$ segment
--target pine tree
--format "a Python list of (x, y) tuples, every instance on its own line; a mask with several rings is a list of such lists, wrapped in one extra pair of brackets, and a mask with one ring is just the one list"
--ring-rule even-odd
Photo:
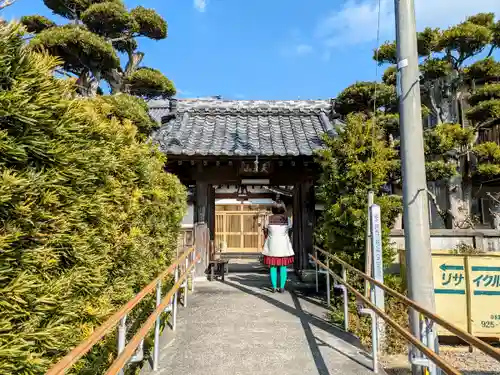
[[(460, 97), (465, 97), (470, 88), (469, 63), (483, 54), (489, 60), (495, 50), (500, 47), (500, 21), (495, 21), (494, 13), (480, 13), (469, 17), (464, 21), (445, 30), (426, 28), (417, 34), (418, 50), (420, 61), (422, 102), (439, 128), (430, 137), (436, 139), (445, 134), (445, 139), (434, 144), (441, 145), (437, 150), (427, 149), (428, 167), (428, 178), (431, 182), (442, 178), (447, 185), (448, 209), (437, 208), (454, 228), (466, 228), (472, 226), (470, 201), (472, 196), (472, 175), (470, 174), (469, 155), (477, 138), (478, 128), (459, 130), (460, 117), (457, 103)], [(381, 64), (391, 64), (383, 77), (395, 84), (396, 42), (385, 42), (374, 54), (374, 58)], [(442, 154), (444, 144), (450, 147)], [(449, 142), (454, 135), (453, 145)]]
[[(86, 96), (93, 96), (97, 94), (102, 81), (106, 81), (110, 86), (113, 93), (129, 93), (146, 99), (172, 96), (176, 93), (173, 83), (158, 70), (140, 66), (145, 54), (138, 50), (138, 39), (143, 37), (155, 40), (161, 40), (167, 38), (167, 23), (156, 11), (139, 6), (128, 10), (122, 0), (44, 0), (45, 5), (55, 14), (67, 19), (70, 23), (59, 25), (41, 15), (25, 16), (20, 20), (34, 36), (29, 43), (36, 50), (47, 50), (52, 54), (61, 58), (61, 65), (66, 73), (77, 78), (79, 93)], [(123, 67), (118, 54), (125, 54), (127, 61)]]

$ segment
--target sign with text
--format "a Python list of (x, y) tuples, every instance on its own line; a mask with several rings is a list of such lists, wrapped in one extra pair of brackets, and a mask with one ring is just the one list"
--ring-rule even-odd
[[(496, 253), (472, 254), (468, 255), (433, 253), (433, 274), (436, 305), (437, 314), (462, 329), (478, 337), (500, 337), (500, 254)], [(454, 335), (440, 326), (437, 331), (441, 335)], [(401, 252), (401, 265), (404, 266), (404, 252)]]
[[(466, 290), (465, 267), (464, 256), (459, 256), (437, 255), (433, 254), (432, 258), (433, 262), (433, 270), (434, 288), (437, 314), (441, 316), (453, 324), (466, 331), (467, 331), (467, 301)], [(438, 327), (438, 334), (445, 335), (453, 335), (439, 325)]]
[(500, 257), (476, 256), (469, 256), (469, 266), (468, 273), (470, 277), (471, 308), (472, 326), (472, 333), (477, 336), (483, 337), (492, 336), (500, 336)]
[[(382, 283), (384, 282), (383, 263), (382, 229), (381, 222), (381, 213), (380, 206), (373, 204), (370, 208), (371, 237), (372, 243), (372, 251), (373, 267), (372, 267), (374, 279)], [(384, 310), (384, 291), (380, 288), (375, 286), (375, 303), (380, 309)]]

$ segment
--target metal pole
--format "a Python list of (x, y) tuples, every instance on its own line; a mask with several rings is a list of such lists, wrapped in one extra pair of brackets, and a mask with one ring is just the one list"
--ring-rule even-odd
[[(318, 275), (319, 267), (317, 262), (315, 262), (315, 277), (316, 289), (316, 293), (319, 293), (319, 282)], [(315, 257), (317, 261), (318, 259), (318, 253), (316, 249), (315, 250)]]
[[(427, 186), (426, 180), (422, 123), (417, 46), (414, 4), (414, 0), (395, 0), (397, 60), (398, 78), (397, 88), (399, 97), (399, 105), (403, 186), (404, 223), (408, 292), (410, 298), (429, 311), (434, 312), (435, 308), (429, 226)], [(419, 317), (416, 311), (410, 310), (410, 323), (413, 335), (420, 338)], [(413, 365), (412, 374), (419, 374), (418, 368)]]
[[(344, 284), (343, 286), (342, 284), (343, 290), (342, 288), (343, 294), (343, 299), (344, 305), (343, 303), (344, 315), (344, 329), (347, 333), (349, 329), (349, 307), (348, 303), (349, 303), (348, 297), (348, 293), (347, 289)], [(343, 265), (342, 268), (342, 277), (343, 281), (347, 283), (347, 273), (346, 269)]]
[[(172, 318), (172, 330), (174, 330), (175, 332), (176, 327), (177, 315), (178, 299), (179, 294), (177, 290), (173, 296)], [(175, 285), (178, 281), (179, 277), (179, 267), (178, 265), (175, 269), (174, 274), (174, 281)]]
[(195, 277), (196, 267), (196, 253), (194, 250), (191, 254), (191, 263), (195, 265), (192, 270), (191, 273), (191, 291), (194, 292)]
[[(126, 343), (126, 322), (127, 316), (125, 315), (120, 321), (119, 326), (118, 324), (117, 345), (117, 354), (120, 355), (123, 351), (125, 349)], [(122, 368), (118, 374), (123, 375), (124, 373), (123, 369)]]
[(189, 273), (188, 275), (189, 261), (188, 257), (186, 257), (185, 262), (185, 269), (186, 277), (184, 283), (184, 293), (183, 306), (185, 307), (187, 306), (188, 292), (188, 279)]
[[(161, 314), (156, 318), (154, 336), (153, 360), (153, 370), (156, 371), (158, 370), (159, 356), (159, 348), (160, 334)], [(156, 306), (158, 307), (161, 303), (162, 296), (161, 293), (161, 281), (158, 281), (157, 285), (156, 294)]]
[(330, 269), (330, 265), (329, 256), (327, 256), (326, 259), (326, 263), (327, 267), (326, 271), (326, 275), (327, 281), (326, 279), (327, 297), (327, 307), (330, 308), (331, 304), (331, 294), (330, 275), (329, 271)]
[[(374, 192), (370, 190), (368, 193), (368, 200), (367, 219), (367, 223), (365, 243), (365, 273), (370, 276), (372, 276), (372, 252), (371, 245), (372, 247), (371, 230), (371, 221), (370, 208), (374, 203)], [(368, 280), (365, 280), (365, 297), (370, 297), (370, 289), (371, 285)]]
[[(369, 310), (371, 314), (372, 341), (372, 350), (373, 372), (378, 374), (378, 346), (379, 348), (378, 331), (377, 316), (375, 312), (371, 310)], [(373, 285), (370, 285), (371, 302), (375, 305), (376, 297), (376, 293)]]

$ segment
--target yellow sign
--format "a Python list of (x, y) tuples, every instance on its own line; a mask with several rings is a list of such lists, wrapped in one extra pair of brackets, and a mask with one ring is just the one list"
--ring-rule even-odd
[[(434, 288), (437, 314), (454, 325), (478, 337), (500, 337), (500, 254), (496, 253), (475, 254), (465, 255), (445, 254), (441, 252), (432, 253)], [(454, 335), (438, 325), (438, 335)], [(403, 275), (404, 277), (404, 253), (400, 257)]]
[(500, 336), (500, 257), (486, 256), (470, 256), (468, 271), (470, 278), (471, 312), (472, 333), (477, 336), (482, 337), (494, 336), (495, 337)]
[[(433, 270), (434, 288), (437, 314), (441, 316), (453, 324), (464, 330), (467, 330), (467, 307), (466, 286), (465, 261), (463, 256), (457, 256), (437, 255), (433, 254)], [(452, 335), (447, 331), (438, 325), (438, 333), (442, 335)]]

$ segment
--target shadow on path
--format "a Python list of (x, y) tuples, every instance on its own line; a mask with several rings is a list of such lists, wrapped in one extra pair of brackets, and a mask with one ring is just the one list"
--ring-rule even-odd
[(325, 346), (335, 351), (371, 371), (371, 367), (340, 349), (315, 336), (311, 327), (313, 326), (318, 328), (332, 336), (348, 343), (359, 349), (357, 353), (370, 360), (372, 359), (361, 349), (359, 340), (354, 336), (349, 333), (342, 330), (317, 315), (305, 310), (302, 306), (301, 300), (315, 307), (316, 310), (320, 309), (319, 313), (326, 314), (326, 309), (321, 303), (306, 296), (301, 285), (297, 281), (293, 281), (288, 284), (286, 293), (290, 293), (294, 306), (291, 306), (276, 299), (256, 291), (252, 288), (258, 287), (265, 293), (270, 292), (271, 288), (266, 285), (268, 277), (260, 275), (233, 276), (230, 279), (225, 281), (225, 284), (248, 294), (259, 298), (297, 317), (300, 321), (316, 366), (320, 375), (330, 375), (327, 365), (320, 350), (320, 346)]

